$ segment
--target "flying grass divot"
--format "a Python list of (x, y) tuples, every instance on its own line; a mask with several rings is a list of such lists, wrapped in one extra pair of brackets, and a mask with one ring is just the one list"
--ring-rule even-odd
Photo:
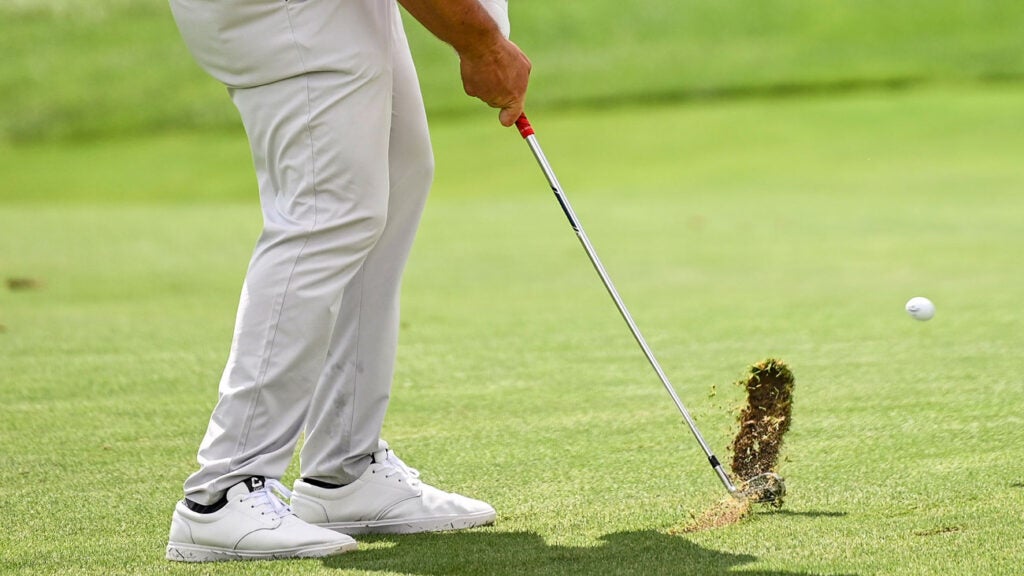
[[(738, 415), (739, 430), (730, 447), (733, 457), (731, 468), (733, 477), (743, 481), (774, 471), (778, 464), (785, 432), (789, 430), (791, 423), (792, 395), (795, 381), (792, 372), (781, 360), (767, 359), (750, 367), (749, 377), (736, 383), (744, 388), (747, 394), (747, 401)], [(670, 529), (668, 533), (684, 533), (701, 531), (734, 524), (751, 514), (754, 498), (729, 498), (714, 505), (682, 528)], [(781, 507), (783, 502), (781, 496), (768, 503), (774, 507)]]
[[(739, 414), (739, 430), (730, 447), (733, 456), (731, 468), (734, 476), (743, 480), (773, 471), (777, 467), (785, 433), (789, 430), (791, 423), (792, 397), (794, 382), (793, 374), (785, 363), (776, 359), (767, 359), (751, 367), (749, 378), (737, 382), (747, 391), (747, 402)], [(782, 505), (782, 498), (771, 503), (777, 507)]]

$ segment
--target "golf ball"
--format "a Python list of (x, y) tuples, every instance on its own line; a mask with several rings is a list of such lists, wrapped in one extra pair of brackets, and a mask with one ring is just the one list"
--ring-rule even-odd
[(909, 300), (905, 306), (906, 311), (915, 319), (921, 321), (926, 321), (931, 319), (935, 313), (935, 306), (928, 298), (922, 297), (914, 297)]

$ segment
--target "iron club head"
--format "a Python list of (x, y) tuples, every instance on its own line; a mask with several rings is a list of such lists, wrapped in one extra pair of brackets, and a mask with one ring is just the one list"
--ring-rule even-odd
[(753, 477), (743, 482), (733, 494), (735, 497), (755, 503), (766, 503), (780, 506), (783, 498), (786, 493), (785, 481), (779, 474), (768, 472)]

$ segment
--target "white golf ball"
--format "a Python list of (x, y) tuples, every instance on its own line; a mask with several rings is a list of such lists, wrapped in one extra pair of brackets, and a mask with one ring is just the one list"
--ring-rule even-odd
[(935, 305), (928, 298), (922, 297), (914, 297), (909, 300), (905, 306), (906, 311), (915, 319), (921, 321), (926, 321), (931, 319), (935, 314)]

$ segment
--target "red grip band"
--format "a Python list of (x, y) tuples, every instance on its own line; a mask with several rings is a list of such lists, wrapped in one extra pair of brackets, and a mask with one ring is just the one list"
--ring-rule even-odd
[(515, 124), (519, 131), (521, 135), (524, 139), (530, 136), (534, 135), (534, 131), (532, 127), (524, 113), (516, 120)]

